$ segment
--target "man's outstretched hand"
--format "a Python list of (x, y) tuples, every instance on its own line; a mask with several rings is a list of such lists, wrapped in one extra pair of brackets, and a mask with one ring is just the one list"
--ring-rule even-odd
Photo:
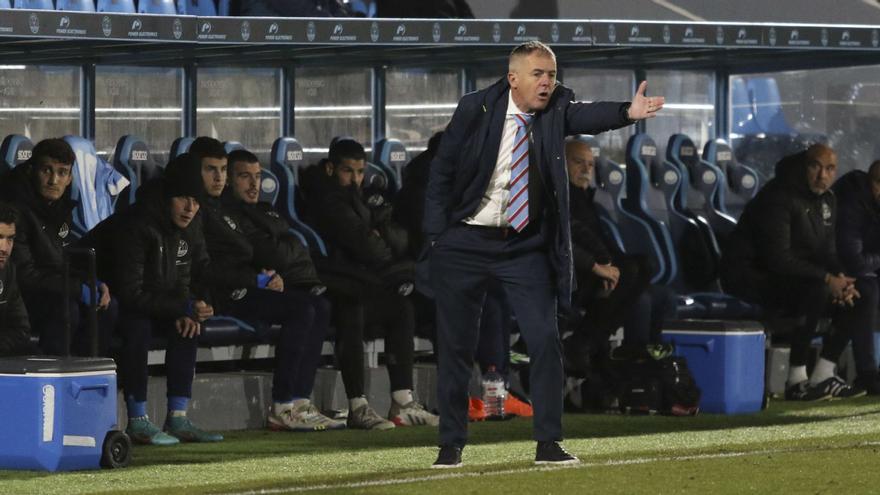
[(628, 117), (632, 120), (641, 120), (655, 117), (657, 112), (662, 109), (665, 102), (665, 98), (661, 96), (657, 96), (649, 97), (645, 95), (647, 87), (647, 81), (642, 81), (630, 105), (628, 112)]

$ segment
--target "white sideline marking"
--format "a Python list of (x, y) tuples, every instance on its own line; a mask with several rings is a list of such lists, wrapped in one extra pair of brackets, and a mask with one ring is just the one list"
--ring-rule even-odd
[[(538, 466), (526, 468), (479, 472), (453, 472), (417, 477), (316, 485), (301, 487), (276, 488), (255, 490), (242, 492), (229, 492), (224, 495), (268, 495), (290, 493), (297, 493), (324, 490), (341, 490), (398, 485), (452, 479), (507, 475), (568, 469), (580, 469), (601, 467), (639, 465), (652, 463), (731, 458), (772, 454), (788, 453), (806, 451), (816, 449), (769, 449), (765, 450), (731, 452), (708, 454), (698, 454), (682, 456), (656, 457), (649, 457), (558, 466)], [(880, 442), (863, 442), (854, 445), (859, 446), (880, 445)]]

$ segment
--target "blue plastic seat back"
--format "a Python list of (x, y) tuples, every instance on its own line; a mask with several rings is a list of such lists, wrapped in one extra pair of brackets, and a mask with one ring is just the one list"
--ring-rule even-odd
[[(668, 266), (662, 283), (669, 284), (679, 280), (679, 262), (675, 247), (673, 229), (670, 223), (670, 210), (667, 201), (671, 202), (677, 193), (681, 178), (677, 168), (669, 164), (665, 165), (658, 159), (656, 143), (646, 134), (635, 134), (628, 142), (626, 154), (626, 198), (623, 203), (625, 209), (648, 223), (657, 238)], [(682, 215), (673, 213), (672, 218), (679, 223), (686, 222)]]
[(274, 206), (279, 196), (279, 181), (275, 174), (270, 170), (264, 167), (261, 171), (261, 177), (259, 201), (269, 203)]
[(150, 171), (147, 170), (150, 162), (150, 153), (147, 144), (137, 136), (127, 135), (120, 138), (117, 143), (113, 161), (113, 167), (129, 180), (130, 184), (127, 197), (118, 199), (121, 201), (125, 201), (129, 204), (134, 204), (137, 189), (144, 183), (146, 178), (150, 176)]
[(0, 9), (12, 9), (11, 0), (0, 0)]
[(97, 12), (123, 13), (136, 13), (136, 9), (134, 0), (97, 0)]
[(177, 15), (177, 8), (175, 0), (140, 0), (138, 3), (138, 13), (157, 14)]
[(759, 189), (759, 177), (756, 171), (745, 165), (738, 163), (730, 146), (724, 140), (718, 139), (707, 143), (703, 151), (703, 159), (710, 164), (714, 164), (724, 177), (724, 186), (720, 188), (719, 193), (715, 199), (717, 209), (726, 213), (735, 219), (739, 218), (745, 206), (757, 193)]
[(623, 206), (625, 195), (626, 172), (624, 168), (603, 156), (597, 140), (590, 136), (578, 136), (578, 140), (585, 142), (592, 149), (595, 162), (593, 183), (596, 189), (593, 201), (600, 213), (600, 219), (607, 231), (618, 243), (624, 252), (645, 255), (650, 259), (656, 270), (652, 278), (652, 283), (663, 283), (668, 264), (663, 251), (651, 227), (647, 221), (627, 211)]
[(667, 147), (667, 160), (678, 167), (682, 174), (683, 179), (676, 204), (677, 209), (686, 215), (692, 214), (704, 219), (715, 233), (724, 236), (730, 233), (734, 228), (736, 220), (716, 208), (715, 197), (724, 185), (723, 173), (713, 164), (701, 160), (695, 145), (691, 139), (683, 134), (675, 134), (670, 137)]
[(327, 255), (326, 245), (318, 234), (310, 227), (301, 221), (296, 210), (296, 192), (299, 170), (305, 166), (303, 149), (301, 145), (294, 137), (280, 137), (273, 143), (270, 161), (270, 167), (278, 181), (279, 199), (275, 204), (275, 208), (291, 225), (293, 230), (303, 239), (305, 244), (313, 251), (325, 256)]
[(55, 8), (52, 0), (14, 0), (13, 8), (18, 9), (41, 10), (54, 10)]
[(56, 0), (56, 10), (64, 11), (96, 12), (94, 0)]
[(16, 134), (6, 136), (0, 146), (0, 173), (7, 171), (27, 161), (31, 157), (34, 144), (30, 139), (24, 136)]
[(240, 142), (234, 141), (226, 141), (222, 143), (227, 154), (233, 151), (238, 150), (244, 150), (245, 148)]
[(409, 161), (409, 155), (403, 143), (399, 140), (386, 138), (377, 142), (374, 148), (373, 157), (373, 162), (382, 165), (386, 168), (394, 171), (395, 187), (395, 191), (399, 189), (399, 185), (402, 183), (403, 169)]
[(181, 137), (174, 140), (171, 147), (169, 157), (169, 161), (174, 158), (184, 153), (187, 153), (190, 147), (194, 140), (194, 138), (190, 137)]
[(218, 15), (223, 16), (232, 16), (231, 7), (231, 0), (219, 0), (218, 5)]
[(177, 13), (183, 15), (206, 16), (217, 16), (217, 8), (213, 0), (177, 0)]

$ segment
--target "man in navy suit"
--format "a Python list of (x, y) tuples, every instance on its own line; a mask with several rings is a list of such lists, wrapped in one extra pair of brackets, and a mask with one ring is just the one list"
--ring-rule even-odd
[(483, 303), (490, 280), (499, 280), (517, 319), (531, 359), (530, 379), (534, 413), (534, 435), (537, 442), (535, 463), (567, 464), (580, 462), (560, 447), (564, 372), (556, 318), (558, 308), (569, 306), (573, 280), (569, 218), (568, 181), (564, 158), (564, 137), (575, 134), (593, 134), (618, 128), (652, 116), (663, 107), (663, 97), (645, 97), (646, 83), (642, 82), (631, 103), (604, 102), (590, 103), (575, 102), (573, 91), (556, 83), (556, 60), (551, 48), (539, 42), (529, 42), (516, 47), (510, 55), (508, 76), (486, 89), (462, 97), (431, 165), (423, 227), (428, 243), (431, 285), (436, 295), (439, 357), (438, 400), (440, 407), (440, 451), (434, 468), (459, 467), (466, 438), (468, 397), (467, 392)]

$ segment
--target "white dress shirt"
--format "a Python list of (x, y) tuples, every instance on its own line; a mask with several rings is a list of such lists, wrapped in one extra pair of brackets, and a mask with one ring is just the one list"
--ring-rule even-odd
[(466, 224), (496, 227), (505, 227), (509, 226), (505, 213), (510, 196), (510, 187), (512, 154), (515, 138), (518, 128), (514, 114), (528, 113), (519, 109), (513, 100), (511, 91), (509, 93), (509, 100), (497, 158), (493, 173), (486, 191), (474, 215), (464, 220)]

